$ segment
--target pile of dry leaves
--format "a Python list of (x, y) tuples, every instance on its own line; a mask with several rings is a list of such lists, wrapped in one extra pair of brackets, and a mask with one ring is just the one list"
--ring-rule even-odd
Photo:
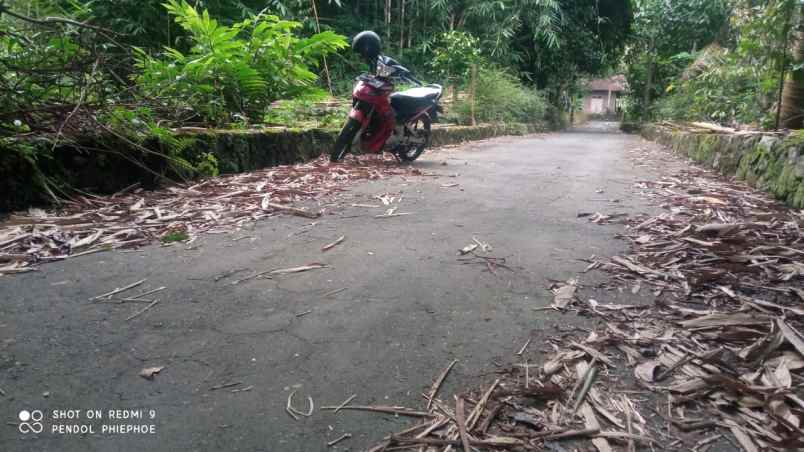
[[(608, 319), (604, 342), (616, 345), (646, 387), (669, 396), (671, 408), (666, 415), (668, 421), (683, 428), (691, 422), (696, 428), (727, 428), (744, 450), (803, 447), (804, 384), (804, 339), (801, 335), (804, 317), (804, 291), (800, 282), (804, 272), (804, 245), (800, 233), (802, 212), (793, 211), (742, 184), (727, 180), (701, 168), (690, 167), (654, 182), (641, 181), (637, 186), (657, 201), (664, 211), (659, 215), (632, 219), (624, 237), (633, 244), (629, 256), (614, 256), (600, 267), (614, 274), (614, 285), (637, 292), (646, 285), (657, 297), (653, 306), (601, 309), (590, 301), (589, 308)], [(668, 151), (652, 148), (633, 151), (644, 160)], [(639, 349), (647, 345), (657, 350), (656, 356), (647, 356)], [(687, 420), (690, 410), (700, 413), (700, 419)]]
[[(471, 450), (567, 450), (557, 441), (586, 439), (603, 452), (618, 446), (628, 449), (703, 450), (719, 445), (749, 451), (804, 448), (804, 382), (803, 291), (804, 247), (800, 235), (801, 213), (786, 208), (746, 186), (725, 179), (703, 169), (686, 167), (675, 174), (640, 183), (635, 187), (661, 207), (661, 214), (627, 219), (628, 228), (622, 236), (632, 244), (630, 254), (592, 260), (587, 270), (598, 268), (612, 274), (604, 288), (656, 298), (653, 304), (609, 304), (592, 299), (580, 300), (577, 279), (555, 287), (554, 309), (575, 311), (597, 317), (599, 326), (581, 338), (569, 336), (551, 338), (554, 354), (544, 364), (518, 364), (487, 387), (467, 390), (447, 401), (435, 397), (451, 365), (437, 377), (431, 392), (423, 394), (427, 409), (419, 411), (396, 407), (379, 407), (387, 412), (420, 418), (421, 423), (387, 438), (371, 451), (412, 450), (426, 451)], [(631, 151), (638, 164), (666, 171), (664, 162), (674, 158), (665, 150), (652, 146)]]
[(110, 196), (83, 196), (68, 203), (56, 212), (32, 209), (25, 213), (15, 214), (0, 226), (0, 275), (30, 271), (38, 264), (115, 248), (140, 246), (170, 236), (191, 241), (199, 233), (216, 233), (236, 231), (245, 224), (267, 217), (283, 213), (315, 218), (322, 213), (291, 207), (293, 203), (303, 201), (320, 201), (356, 181), (382, 178), (394, 175), (420, 175), (417, 169), (399, 166), (394, 160), (379, 160), (372, 156), (350, 158), (344, 164), (330, 165), (326, 156), (305, 164), (279, 166), (257, 171), (207, 179), (199, 183), (174, 185), (157, 191), (145, 191), (134, 186)]

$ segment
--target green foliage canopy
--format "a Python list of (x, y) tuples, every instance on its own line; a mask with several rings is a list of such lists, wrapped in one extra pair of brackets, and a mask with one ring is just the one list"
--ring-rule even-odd
[(632, 95), (628, 114), (635, 117), (644, 117), (648, 115), (651, 101), (663, 95), (670, 81), (679, 76), (694, 59), (692, 53), (705, 47), (727, 31), (730, 6), (727, 0), (677, 0), (670, 2), (663, 0), (636, 0), (634, 19), (632, 44), (625, 56), (626, 74)]
[(681, 5), (655, 0), (640, 0), (635, 23), (635, 41), (626, 58), (628, 79), (631, 90), (627, 114), (633, 118), (711, 121), (733, 126), (744, 125), (765, 128), (774, 127), (782, 73), (791, 68), (790, 43), (792, 30), (797, 20), (798, 0), (763, 0), (748, 2), (736, 0), (701, 1), (685, 0), (689, 4)]

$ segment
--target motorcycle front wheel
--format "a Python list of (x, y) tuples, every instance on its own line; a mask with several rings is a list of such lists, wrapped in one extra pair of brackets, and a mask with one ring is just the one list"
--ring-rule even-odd
[(361, 122), (353, 118), (349, 118), (340, 133), (333, 148), (330, 153), (330, 162), (338, 162), (343, 159), (347, 152), (349, 152), (357, 134), (360, 130), (362, 126)]
[(400, 160), (404, 162), (413, 162), (421, 155), (430, 142), (431, 132), (431, 119), (426, 116), (422, 116), (413, 123), (407, 127), (405, 133), (409, 134), (406, 139), (412, 138), (417, 140), (418, 144), (410, 144), (403, 147), (397, 154)]

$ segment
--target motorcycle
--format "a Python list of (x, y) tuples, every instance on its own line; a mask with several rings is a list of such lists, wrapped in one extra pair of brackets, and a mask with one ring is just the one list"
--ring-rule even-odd
[[(380, 153), (385, 150), (389, 151), (401, 162), (411, 162), (417, 159), (429, 144), (431, 135), (431, 127), (441, 109), (438, 103), (443, 93), (443, 88), (436, 84), (424, 85), (412, 75), (410, 71), (388, 56), (369, 54), (367, 59), (374, 61), (374, 73), (363, 73), (355, 79), (355, 85), (352, 93), (353, 103), (347, 122), (343, 127), (330, 154), (331, 161), (338, 162), (355, 146), (359, 146), (363, 152)], [(400, 92), (394, 92), (396, 79), (414, 84), (416, 87)]]

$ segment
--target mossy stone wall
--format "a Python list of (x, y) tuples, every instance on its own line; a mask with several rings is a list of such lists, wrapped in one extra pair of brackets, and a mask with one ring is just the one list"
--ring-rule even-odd
[[(261, 130), (192, 132), (184, 134), (196, 138), (197, 142), (192, 148), (186, 151), (188, 160), (194, 161), (198, 154), (208, 152), (218, 158), (220, 173), (235, 173), (284, 164), (296, 163), (313, 159), (328, 151), (335, 143), (339, 130), (325, 129), (265, 129)], [(432, 128), (431, 146), (441, 146), (505, 135), (521, 135), (546, 131), (548, 127), (544, 124), (483, 124), (475, 126), (444, 126)]]
[[(215, 156), (221, 174), (243, 172), (284, 164), (290, 164), (311, 160), (330, 150), (340, 130), (326, 129), (295, 129), (277, 128), (253, 130), (226, 130), (184, 129), (176, 132), (178, 136), (194, 138), (194, 143), (181, 152), (181, 157), (191, 162), (197, 162), (205, 152)], [(81, 144), (99, 151), (82, 150), (67, 146), (57, 147), (54, 158), (37, 163), (39, 171), (55, 185), (67, 186), (94, 193), (112, 193), (139, 181), (146, 188), (154, 188), (162, 182), (161, 174), (167, 174), (168, 164), (161, 157), (134, 149), (114, 149), (115, 153), (103, 152), (103, 137), (88, 137)], [(47, 204), (51, 199), (33, 179), (40, 177), (31, 163), (17, 154), (0, 148), (0, 213), (27, 208), (32, 205)], [(547, 131), (550, 127), (543, 123), (530, 124), (485, 124), (474, 126), (447, 126), (435, 127), (432, 132), (432, 146), (440, 146), (504, 135), (518, 135)], [(139, 166), (125, 156), (131, 156), (143, 162), (149, 169)], [(144, 143), (145, 147), (159, 149), (156, 143)], [(32, 145), (51, 146), (45, 141)]]
[(773, 134), (730, 134), (696, 133), (674, 130), (656, 125), (645, 125), (642, 129), (642, 136), (670, 147), (673, 151), (718, 170), (723, 175), (734, 176), (758, 188), (770, 193), (790, 206), (796, 208), (804, 208), (804, 140), (791, 135)]

